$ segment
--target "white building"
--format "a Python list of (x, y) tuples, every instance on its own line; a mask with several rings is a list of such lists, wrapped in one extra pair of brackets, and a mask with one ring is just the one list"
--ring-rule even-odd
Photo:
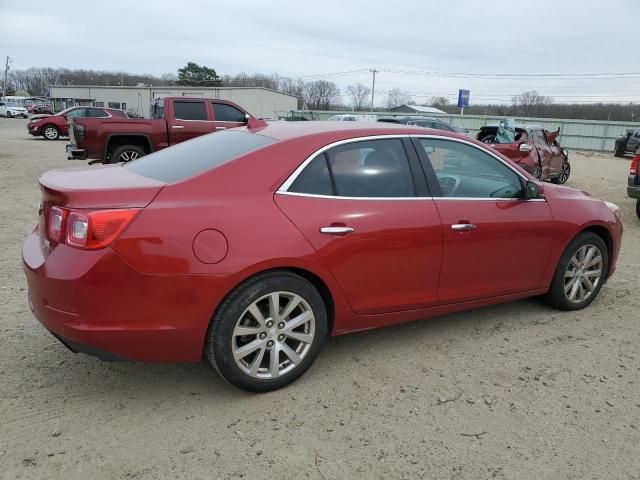
[(78, 105), (91, 106), (99, 106), (122, 109), (140, 116), (149, 117), (151, 100), (158, 97), (187, 97), (218, 98), (232, 101), (241, 106), (255, 116), (259, 118), (269, 118), (276, 119), (278, 115), (285, 114), (297, 108), (297, 97), (270, 89), (259, 87), (206, 87), (172, 86), (163, 87), (149, 86), (54, 86), (50, 87), (49, 97), (55, 111), (59, 111), (65, 108)]

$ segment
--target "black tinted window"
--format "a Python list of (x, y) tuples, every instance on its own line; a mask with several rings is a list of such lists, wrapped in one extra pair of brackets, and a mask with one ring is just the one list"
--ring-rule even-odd
[(416, 195), (412, 176), (402, 141), (398, 139), (362, 141), (334, 147), (326, 152), (335, 185), (335, 194), (339, 196), (356, 197), (407, 197)]
[(109, 116), (107, 113), (102, 110), (98, 109), (87, 109), (88, 117), (99, 118), (104, 118)]
[(176, 101), (172, 104), (174, 105), (175, 118), (183, 120), (208, 120), (207, 116), (206, 107), (204, 102), (188, 102)]
[(328, 165), (324, 154), (320, 154), (309, 163), (296, 179), (288, 190), (292, 192), (301, 193), (321, 195), (333, 195), (333, 190)]
[(123, 167), (137, 174), (169, 183), (180, 181), (225, 163), (259, 148), (272, 144), (275, 140), (265, 136), (244, 132), (223, 131), (196, 138), (159, 151), (123, 165)]
[(426, 153), (437, 178), (443, 197), (476, 198), (517, 198), (522, 196), (522, 187), (519, 176), (511, 169), (492, 156), (478, 148), (467, 144), (447, 140), (421, 139), (420, 142)]
[(80, 108), (69, 111), (66, 115), (68, 117), (86, 117), (86, 109), (84, 108)]
[(214, 115), (216, 121), (240, 122), (244, 123), (246, 120), (244, 112), (230, 105), (218, 103), (213, 103)]

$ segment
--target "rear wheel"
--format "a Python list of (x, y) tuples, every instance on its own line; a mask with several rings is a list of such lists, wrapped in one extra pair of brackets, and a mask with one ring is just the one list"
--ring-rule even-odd
[(11, 111), (7, 111), (6, 115), (7, 117), (8, 118), (12, 118), (12, 114)]
[(600, 236), (591, 232), (582, 232), (568, 245), (557, 266), (551, 286), (545, 298), (549, 304), (561, 310), (576, 310), (584, 308), (591, 303), (598, 294), (605, 280), (609, 265), (609, 255), (606, 245)]
[(57, 140), (60, 136), (60, 132), (55, 126), (49, 125), (43, 129), (42, 134), (45, 139), (50, 140)]
[(620, 148), (616, 145), (614, 152), (614, 156), (617, 157), (623, 157), (624, 155), (624, 148)]
[(116, 148), (112, 153), (109, 160), (109, 163), (124, 163), (135, 160), (147, 154), (143, 149), (137, 146), (133, 145), (125, 145)]
[(542, 168), (539, 162), (536, 162), (536, 164), (534, 167), (532, 174), (536, 179), (541, 180), (542, 174)]
[(228, 382), (242, 389), (254, 392), (265, 392), (286, 386), (302, 375), (311, 365), (319, 353), (327, 332), (327, 311), (321, 296), (312, 284), (297, 275), (287, 272), (273, 272), (251, 279), (235, 289), (223, 303), (215, 314), (206, 343), (207, 356), (211, 363)]

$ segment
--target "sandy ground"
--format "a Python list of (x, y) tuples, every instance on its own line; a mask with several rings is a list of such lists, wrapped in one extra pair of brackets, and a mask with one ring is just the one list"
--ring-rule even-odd
[(626, 230), (617, 272), (590, 308), (572, 314), (556, 311), (532, 299), (330, 340), (313, 368), (294, 385), (268, 395), (247, 394), (224, 383), (207, 364), (111, 364), (70, 352), (45, 331), (28, 310), (20, 257), (21, 243), (36, 221), (39, 194), (36, 178), (50, 168), (73, 165), (64, 158), (64, 140), (53, 142), (27, 136), (24, 120), (0, 119), (0, 162), (2, 185), (0, 210), (0, 479), (43, 479), (270, 478), (284, 479), (397, 478), (470, 479), (640, 479), (640, 310), (637, 275), (640, 252), (640, 226), (624, 188), (630, 160), (616, 159), (610, 154), (570, 154), (574, 172), (568, 184), (620, 205)]

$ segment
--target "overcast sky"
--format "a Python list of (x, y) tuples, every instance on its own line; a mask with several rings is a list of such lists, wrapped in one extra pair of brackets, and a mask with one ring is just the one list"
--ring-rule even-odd
[[(640, 59), (638, 55), (640, 15), (640, 0), (589, 1), (585, 0), (490, 1), (454, 0), (423, 1), (359, 0), (273, 0), (266, 2), (223, 2), (187, 0), (176, 2), (121, 0), (64, 0), (56, 2), (35, 0), (0, 0), (0, 55), (12, 57), (11, 69), (51, 66), (159, 74), (175, 71), (189, 60), (215, 68), (219, 74), (253, 73), (257, 72), (331, 79), (344, 91), (347, 85), (358, 82), (371, 86), (370, 68), (377, 68), (376, 104), (383, 104), (388, 90), (396, 87), (410, 92), (419, 104), (433, 95), (448, 94), (453, 102), (459, 88), (471, 89), (471, 103), (505, 102), (514, 94), (535, 89), (542, 95), (554, 96), (555, 101), (640, 101)], [(550, 74), (633, 73), (637, 75), (613, 78), (537, 77), (480, 78), (436, 76), (428, 72), (487, 74)]]

